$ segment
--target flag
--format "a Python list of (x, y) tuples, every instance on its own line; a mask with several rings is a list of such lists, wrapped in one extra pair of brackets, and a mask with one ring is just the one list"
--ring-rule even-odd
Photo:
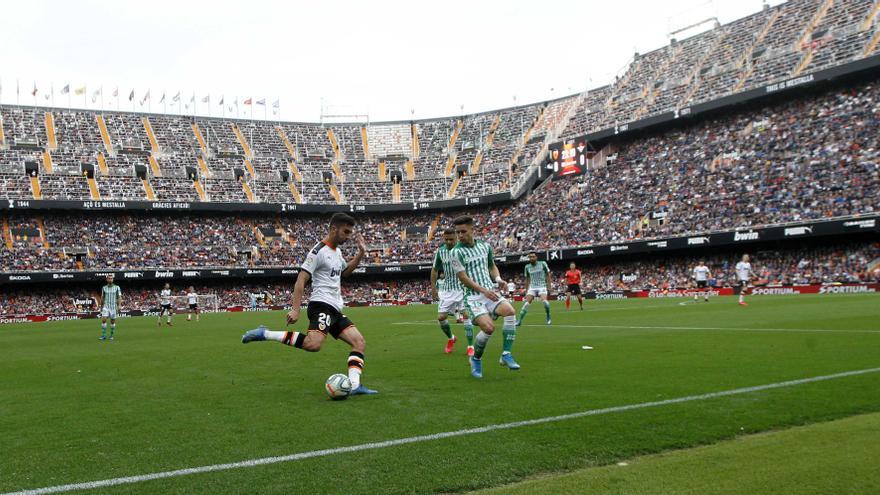
[(150, 100), (150, 91), (148, 88), (148, 90), (142, 99), (141, 98), (140, 105), (142, 106), (144, 105), (146, 101)]
[(172, 99), (173, 102), (178, 102), (180, 99), (180, 93), (178, 90), (178, 92)]
[(91, 98), (92, 102), (95, 103), (99, 95), (100, 96), (102, 92), (102, 90), (100, 89), (98, 89), (94, 91)]
[(221, 106), (225, 103), (224, 102), (225, 95), (223, 96), (221, 96), (221, 98), (219, 102), (220, 107)]
[(208, 95), (201, 99), (201, 101), (204, 103), (206, 103), (210, 101), (210, 96)]
[(245, 105), (252, 105), (252, 97), (251, 99), (250, 97), (243, 101), (244, 106)]
[(135, 94), (134, 90), (132, 89), (128, 98), (129, 101), (133, 101)]
[(65, 85), (61, 91), (61, 94), (68, 94), (70, 91), (70, 85), (68, 84), (66, 85)]
[(118, 97), (118, 87), (116, 87), (113, 92), (112, 95), (114, 97)]
[(190, 100), (190, 103), (195, 103), (196, 97), (195, 99), (195, 95), (194, 92)]
[(33, 89), (31, 93), (32, 95), (32, 96), (36, 97), (36, 95), (38, 91), (38, 90), (35, 80), (34, 82)]
[(86, 86), (82, 86), (80, 87), (75, 89), (74, 93), (78, 96), (83, 95), (84, 95), (86, 90)]
[(163, 103), (165, 100), (166, 96), (164, 92), (163, 91), (162, 97), (160, 99), (159, 103)]
[(259, 105), (265, 106), (266, 103), (265, 98), (256, 101), (256, 104)]
[(280, 100), (275, 100), (272, 105), (274, 109), (275, 108), (279, 108), (280, 106)]

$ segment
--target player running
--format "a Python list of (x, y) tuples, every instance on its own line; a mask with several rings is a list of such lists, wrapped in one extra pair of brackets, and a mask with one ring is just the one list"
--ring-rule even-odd
[[(452, 265), (451, 252), (457, 242), (457, 237), (454, 228), (446, 228), (443, 233), (443, 243), (437, 251), (435, 255), (430, 277), (433, 299), (439, 301), (437, 319), (441, 329), (448, 339), (445, 349), (445, 353), (451, 353), (456, 342), (456, 336), (452, 333), (448, 318), (449, 313), (456, 313), (463, 308), (464, 300), (464, 287), (453, 270)], [(470, 318), (464, 320), (467, 343), (467, 355), (472, 357), (474, 353), (473, 340), (473, 327)], [(443, 273), (443, 279), (438, 282), (439, 271)]]
[(459, 241), (452, 251), (452, 268), (465, 288), (465, 309), (474, 323), (482, 329), (475, 338), (474, 355), (470, 357), (471, 375), (476, 378), (482, 378), (482, 357), (489, 339), (495, 330), (494, 319), (499, 316), (503, 317), (503, 350), (499, 364), (513, 370), (521, 369), (511, 354), (516, 331), (515, 310), (507, 300), (500, 296), (492, 289), (495, 285), (504, 283), (495, 264), (491, 246), (473, 237), (474, 223), (473, 218), (468, 216), (457, 217), (453, 222)]
[(166, 322), (168, 326), (172, 326), (172, 322), (173, 308), (171, 300), (172, 294), (169, 283), (166, 283), (160, 293), (160, 305), (161, 309), (157, 319), (158, 326), (162, 326), (161, 317), (166, 315), (167, 319)]
[(577, 267), (575, 262), (571, 262), (569, 268), (565, 274), (565, 278), (567, 286), (566, 293), (566, 311), (570, 310), (571, 298), (572, 295), (576, 295), (581, 311), (583, 310), (583, 298), (581, 288), (580, 286), (582, 277), (582, 272)]
[(520, 311), (516, 323), (516, 327), (521, 325), (528, 311), (528, 307), (535, 297), (539, 297), (543, 304), (546, 315), (546, 324), (551, 325), (550, 306), (547, 298), (550, 285), (550, 270), (545, 261), (538, 261), (536, 252), (532, 252), (528, 254), (529, 260), (524, 269), (524, 275), (528, 283), (528, 289), (526, 295), (526, 299)]
[(739, 290), (739, 305), (743, 306), (747, 306), (744, 300), (744, 294), (748, 287), (751, 279), (756, 278), (751, 266), (749, 255), (744, 254), (741, 261), (736, 264), (735, 269)]
[(307, 308), (309, 322), (307, 335), (296, 331), (271, 331), (262, 325), (245, 333), (241, 339), (244, 344), (254, 341), (272, 340), (310, 352), (319, 352), (328, 333), (336, 339), (341, 339), (352, 347), (347, 361), (349, 378), (352, 388), (350, 395), (378, 393), (367, 388), (360, 382), (364, 364), (365, 339), (357, 328), (342, 311), (344, 306), (341, 290), (341, 277), (351, 275), (366, 253), (366, 246), (362, 236), (356, 235), (358, 251), (354, 258), (346, 263), (338, 247), (352, 237), (356, 221), (348, 214), (336, 213), (330, 218), (329, 231), (325, 238), (313, 247), (302, 264), (294, 289), (291, 311), (287, 315), (287, 324), (294, 324), (299, 320), (305, 284), (312, 280), (312, 292)]
[(106, 276), (106, 285), (102, 287), (98, 303), (101, 308), (101, 333), (100, 340), (106, 340), (107, 319), (110, 318), (111, 328), (109, 340), (113, 340), (116, 329), (116, 323), (117, 313), (122, 303), (121, 289), (114, 282), (114, 274), (111, 273)]
[(187, 316), (187, 321), (191, 321), (193, 313), (195, 315), (195, 320), (198, 322), (200, 319), (200, 311), (198, 305), (198, 294), (194, 291), (194, 287), (190, 286), (188, 290), (187, 296), (187, 300), (189, 308)]
[[(705, 302), (709, 302), (709, 294), (707, 290), (708, 286), (708, 281), (711, 276), (710, 269), (706, 266), (704, 261), (700, 260), (697, 266), (694, 267), (692, 277), (696, 283), (697, 290), (703, 292)], [(694, 297), (694, 301), (698, 301), (698, 294), (695, 293)]]
[(515, 283), (512, 281), (508, 281), (506, 285), (507, 297), (511, 298), (515, 295), (516, 287)]

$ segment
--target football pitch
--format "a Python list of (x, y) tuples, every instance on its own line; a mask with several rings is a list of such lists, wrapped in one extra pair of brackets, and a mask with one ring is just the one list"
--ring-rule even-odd
[[(157, 327), (155, 317), (121, 319), (115, 341), (101, 341), (98, 319), (0, 326), (0, 493), (250, 493), (448, 493), (493, 488), (531, 478), (527, 485), (506, 486), (515, 493), (554, 493), (615, 485), (601, 469), (640, 457), (645, 480), (660, 480), (660, 473), (682, 472), (683, 481), (662, 477), (664, 493), (676, 493), (677, 481), (709, 488), (722, 479), (715, 468), (725, 463), (745, 481), (726, 493), (757, 490), (746, 481), (757, 472), (742, 459), (772, 459), (782, 472), (788, 465), (808, 466), (813, 476), (793, 479), (790, 493), (858, 492), (880, 485), (880, 470), (868, 469), (868, 477), (815, 461), (823, 452), (849, 449), (829, 430), (798, 437), (796, 427), (880, 411), (880, 296), (868, 295), (752, 296), (744, 309), (731, 297), (716, 298), (707, 303), (684, 299), (589, 301), (584, 312), (553, 304), (553, 325), (544, 325), (541, 305), (533, 305), (516, 338), (513, 353), (523, 369), (513, 372), (497, 365), (502, 343), (500, 332), (488, 343), (482, 381), (470, 377), (461, 325), (452, 327), (460, 339), (453, 354), (444, 354), (445, 339), (434, 320), (436, 306), (354, 308), (346, 311), (368, 340), (363, 383), (381, 393), (330, 402), (322, 388), (328, 375), (344, 371), (348, 347), (329, 338), (320, 354), (311, 354), (272, 342), (241, 345), (241, 333), (262, 323), (279, 330), (284, 313), (233, 313), (204, 315), (198, 324), (176, 315), (174, 327)], [(648, 454), (697, 452), (773, 430), (787, 430), (757, 437), (767, 446), (763, 454), (722, 453), (659, 464)], [(865, 448), (846, 462), (877, 465), (880, 421), (872, 420), (850, 428)], [(810, 491), (812, 478), (833, 482)], [(805, 447), (811, 439), (826, 439), (813, 448)], [(771, 479), (773, 467), (764, 466), (761, 474)]]

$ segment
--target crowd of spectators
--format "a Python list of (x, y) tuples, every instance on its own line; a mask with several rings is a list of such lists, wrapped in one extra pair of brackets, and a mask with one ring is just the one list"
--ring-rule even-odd
[[(791, 0), (729, 23), (634, 57), (624, 73), (609, 85), (566, 98), (480, 114), (408, 123), (369, 124), (335, 124), (275, 123), (212, 118), (71, 110), (52, 110), (7, 106), (0, 108), (0, 120), (5, 130), (0, 149), (0, 173), (18, 173), (26, 159), (40, 162), (39, 182), (45, 199), (90, 199), (85, 182), (65, 176), (80, 173), (81, 164), (94, 165), (97, 175), (108, 175), (99, 191), (103, 199), (145, 199), (138, 187), (109, 185), (114, 177), (135, 177), (137, 169), (145, 167), (159, 200), (243, 202), (253, 201), (292, 202), (295, 195), (282, 185), (295, 174), (303, 179), (296, 187), (303, 201), (320, 204), (349, 203), (389, 203), (394, 201), (431, 200), (489, 194), (512, 187), (543, 148), (544, 138), (570, 137), (614, 126), (764, 85), (784, 78), (846, 63), (867, 55), (879, 23), (872, 21), (871, 1), (839, 0), (830, 4), (820, 0)], [(29, 181), (0, 180), (3, 197), (35, 197)], [(399, 196), (389, 184), (388, 168), (405, 176)], [(187, 175), (197, 176), (208, 193), (200, 199)], [(460, 166), (470, 172), (455, 189), (451, 186)], [(250, 199), (235, 177), (240, 175), (255, 194)], [(324, 181), (331, 176), (337, 190), (348, 190), (340, 195)]]
[[(581, 177), (546, 182), (516, 203), (434, 212), (360, 215), (361, 228), (371, 252), (366, 262), (380, 264), (430, 261), (437, 240), (428, 240), (433, 232), (451, 224), (452, 218), (465, 212), (477, 218), (478, 236), (490, 242), (499, 254), (712, 231), (880, 212), (880, 85), (868, 82), (758, 109), (747, 109), (690, 125), (615, 143), (606, 165), (593, 168)], [(45, 235), (49, 247), (16, 247), (14, 254), (0, 248), (2, 269), (69, 268), (72, 262), (57, 251), (73, 247), (88, 249), (88, 255), (77, 260), (85, 268), (291, 265), (297, 264), (324, 232), (324, 216), (152, 215), (125, 213), (46, 213)], [(278, 224), (283, 242), (264, 247), (253, 231), (254, 223)], [(212, 180), (204, 183), (210, 194), (244, 194), (235, 181)], [(81, 175), (76, 186), (64, 181), (51, 188), (53, 196), (88, 190)], [(158, 197), (166, 197), (168, 187), (155, 187)], [(463, 182), (461, 187), (469, 189), (479, 182)], [(153, 179), (172, 183), (186, 179)], [(305, 190), (306, 196), (319, 194)]]
[[(847, 283), (851, 282), (880, 283), (880, 242), (851, 242), (836, 245), (750, 251), (752, 266), (758, 277), (754, 285), (787, 285)], [(608, 260), (580, 262), (583, 290), (600, 292), (651, 289), (693, 288), (693, 268), (702, 260), (711, 271), (710, 285), (715, 287), (732, 286), (734, 281), (734, 266), (742, 253), (723, 253), (706, 257), (688, 256), (620, 261)], [(96, 283), (94, 287), (38, 289), (9, 287), (0, 292), (0, 315), (77, 312), (76, 301), (96, 297), (101, 283)], [(361, 279), (346, 279), (342, 286), (344, 299), (350, 304), (396, 301), (430, 302), (432, 296), (426, 275), (419, 277), (397, 278), (393, 280)], [(258, 305), (286, 305), (291, 299), (293, 284), (293, 279), (284, 281), (250, 282), (237, 281), (225, 284), (195, 285), (197, 294), (216, 296), (218, 307), (251, 306), (251, 294), (255, 294)], [(123, 308), (147, 311), (158, 307), (159, 286), (130, 285), (121, 282), (124, 298)], [(516, 285), (515, 295), (523, 295), (526, 289), (521, 265), (502, 267), (502, 276)], [(553, 267), (551, 278), (551, 294), (563, 294), (566, 287), (563, 276), (567, 266)], [(174, 295), (184, 296), (190, 284), (172, 283)], [(180, 298), (177, 306), (184, 308), (184, 299)]]

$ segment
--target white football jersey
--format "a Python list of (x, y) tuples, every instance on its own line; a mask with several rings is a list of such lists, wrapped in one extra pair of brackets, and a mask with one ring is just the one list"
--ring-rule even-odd
[(197, 304), (197, 294), (193, 292), (191, 292), (187, 294), (188, 302), (188, 304)]
[(748, 262), (741, 261), (737, 263), (735, 269), (738, 280), (744, 281), (748, 281), (750, 279), (752, 272), (751, 264)]
[(341, 274), (345, 270), (347, 263), (338, 248), (333, 248), (320, 241), (309, 253), (300, 268), (311, 274), (312, 290), (310, 301), (319, 301), (330, 305), (342, 312), (344, 304), (341, 293)]
[(161, 303), (161, 304), (166, 305), (170, 304), (171, 295), (172, 293), (170, 289), (162, 289), (160, 293)]
[(698, 281), (707, 281), (710, 272), (708, 267), (704, 265), (699, 265), (694, 268), (693, 273), (694, 279)]
[(508, 293), (513, 293), (515, 290), (515, 284), (512, 282), (508, 282), (507, 285), (507, 289)]

